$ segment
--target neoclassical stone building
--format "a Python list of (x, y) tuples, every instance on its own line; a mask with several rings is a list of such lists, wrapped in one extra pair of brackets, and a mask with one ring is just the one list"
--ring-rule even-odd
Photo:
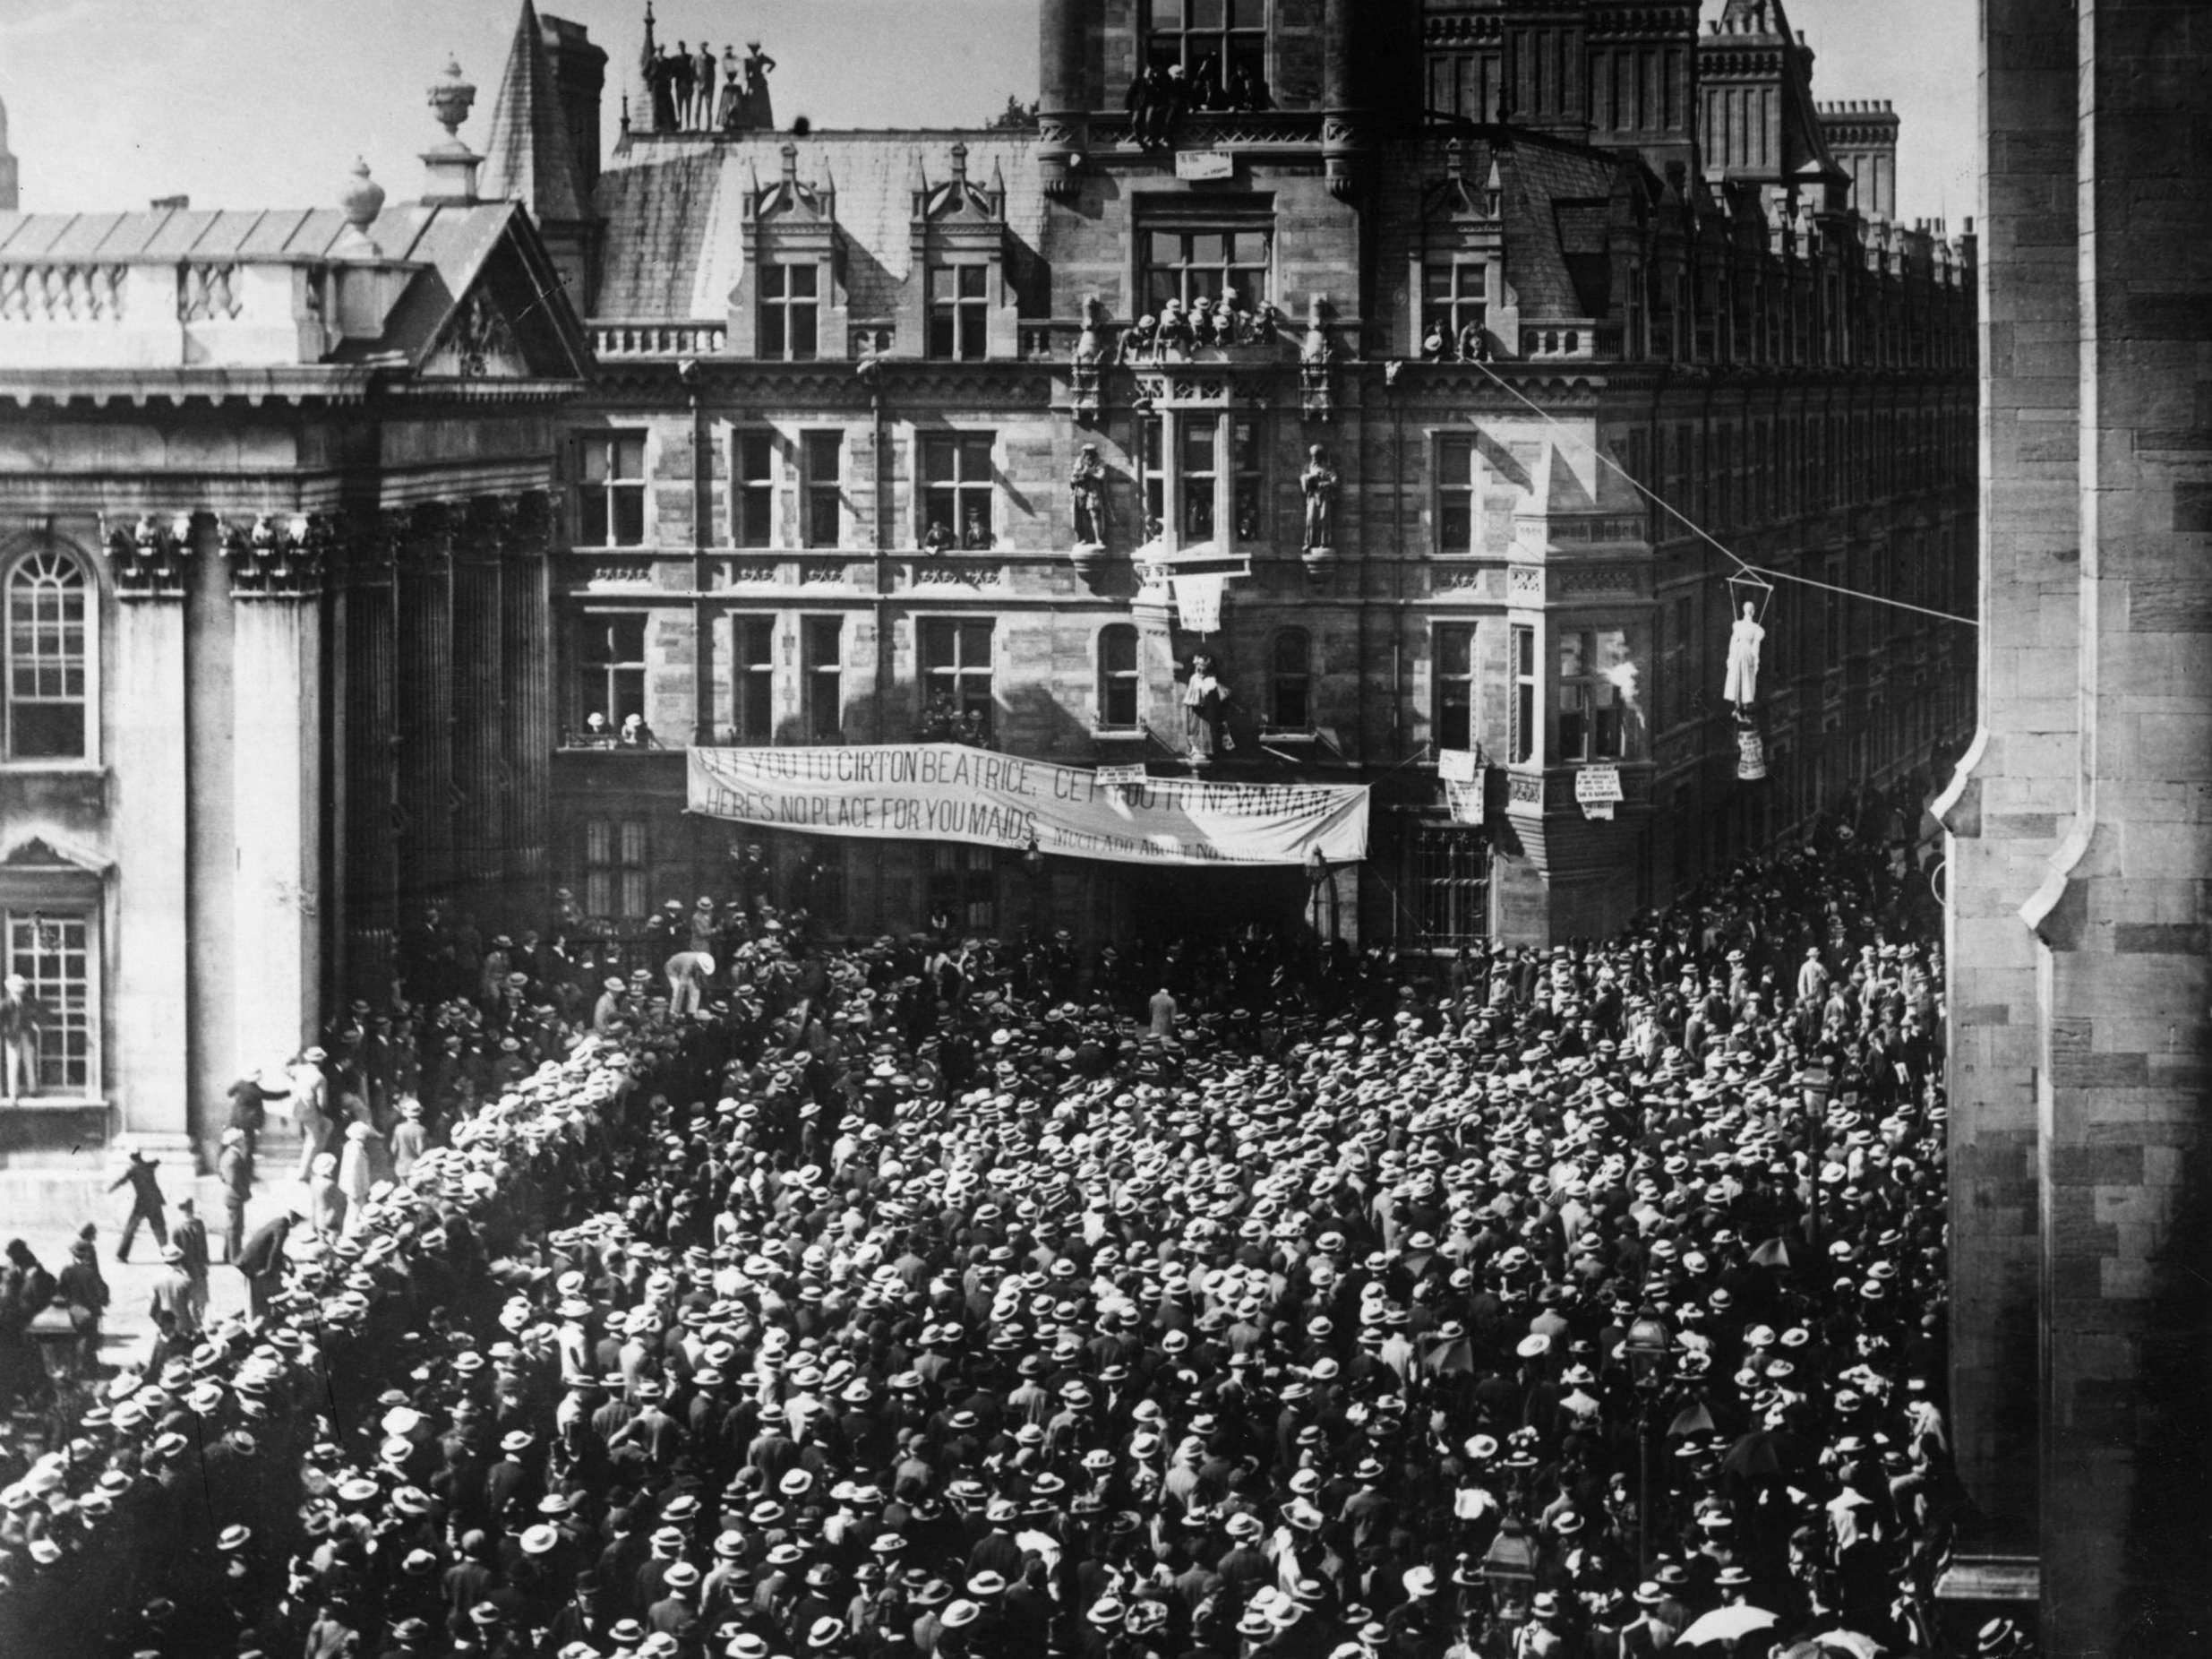
[(382, 976), (404, 890), (542, 889), (548, 867), (548, 562), (556, 408), (581, 385), (588, 360), (571, 312), (539, 301), (557, 282), (544, 241), (521, 209), (475, 198), (469, 165), (435, 155), (423, 200), (389, 207), (364, 168), (332, 210), (0, 215), (0, 606), (5, 613), (0, 736), (0, 967), (25, 980), (39, 1027), (22, 1096), (0, 1113), (0, 1152), (17, 1168), (126, 1136), (156, 1148), (211, 1144), (234, 1078), (295, 1053), (318, 1030), (340, 987)]

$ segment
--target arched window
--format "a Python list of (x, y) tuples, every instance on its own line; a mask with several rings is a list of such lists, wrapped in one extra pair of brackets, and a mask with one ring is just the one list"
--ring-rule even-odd
[(82, 760), (90, 752), (90, 626), (93, 585), (81, 562), (57, 549), (41, 548), (24, 554), (4, 569), (4, 642), (0, 644), (0, 697), (4, 697), (4, 729), (0, 731), (0, 758), (13, 761)]
[(1135, 728), (1139, 723), (1138, 641), (1136, 628), (1127, 624), (1110, 624), (1101, 631), (1098, 641), (1098, 725), (1104, 728)]
[(1305, 629), (1281, 630), (1273, 638), (1270, 688), (1270, 725), (1284, 731), (1307, 731), (1313, 725), (1311, 650), (1310, 636)]

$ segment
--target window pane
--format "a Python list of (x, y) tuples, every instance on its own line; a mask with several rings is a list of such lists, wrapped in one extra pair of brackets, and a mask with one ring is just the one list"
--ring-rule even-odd
[(924, 666), (932, 669), (949, 668), (955, 663), (957, 646), (956, 635), (953, 628), (940, 625), (928, 625), (922, 631), (922, 651)]
[(582, 546), (603, 546), (610, 544), (609, 501), (603, 488), (584, 495), (580, 503), (579, 537)]
[(1188, 27), (1193, 29), (1217, 30), (1223, 26), (1225, 13), (1224, 0), (1189, 0)]
[(1256, 29), (1264, 27), (1265, 20), (1265, 0), (1231, 0), (1230, 21), (1232, 27), (1239, 29)]
[(581, 443), (583, 482), (595, 483), (603, 481), (610, 476), (611, 445), (606, 440), (589, 439)]
[(1253, 267), (1265, 266), (1267, 257), (1267, 237), (1265, 232), (1254, 230), (1237, 233), (1233, 239), (1234, 262), (1240, 266)]
[(962, 297), (979, 299), (985, 297), (987, 268), (980, 265), (969, 265), (958, 268), (958, 291)]
[(644, 458), (646, 439), (641, 435), (631, 435), (617, 439), (617, 470), (619, 477), (633, 479), (642, 478), (645, 473)]
[(1102, 658), (1108, 671), (1111, 673), (1133, 673), (1136, 667), (1137, 641), (1135, 631), (1128, 627), (1116, 626), (1106, 630), (1102, 638)]
[(790, 331), (790, 356), (794, 358), (810, 359), (817, 355), (817, 335), (816, 313), (812, 305), (798, 306), (792, 307)]
[(954, 475), (953, 468), (955, 450), (954, 440), (948, 436), (926, 436), (923, 441), (923, 470), (925, 477), (931, 481), (950, 481)]
[(638, 546), (645, 541), (644, 494), (641, 487), (629, 487), (614, 490), (612, 504), (613, 511), (613, 544), (622, 546)]
[(1217, 427), (1201, 418), (1187, 421), (1181, 430), (1181, 462), (1186, 472), (1195, 471), (1211, 474), (1214, 470), (1217, 450)]
[(793, 265), (786, 268), (787, 293), (793, 298), (813, 297), (817, 295), (818, 270), (814, 265)]
[(1585, 635), (1571, 632), (1561, 634), (1559, 640), (1559, 674), (1564, 678), (1578, 677), (1585, 672)]
[(992, 623), (987, 621), (963, 622), (959, 625), (959, 647), (962, 662), (965, 666), (989, 668), (992, 659)]
[(760, 315), (759, 345), (760, 356), (779, 358), (785, 354), (785, 332), (784, 323), (784, 307), (777, 305), (764, 305)]
[(789, 267), (769, 264), (760, 270), (762, 298), (781, 298), (786, 291), (786, 278)]
[(1173, 30), (1181, 26), (1181, 0), (1151, 0), (1149, 11), (1150, 27), (1154, 30)]
[(1147, 262), (1154, 265), (1169, 265), (1178, 262), (1181, 256), (1181, 238), (1173, 233), (1156, 231), (1149, 234)]
[(991, 473), (991, 454), (993, 444), (991, 437), (986, 434), (964, 436), (960, 441), (962, 461), (962, 475), (967, 481), (988, 481)]
[(1440, 629), (1436, 636), (1439, 674), (1455, 676), (1466, 676), (1470, 673), (1472, 630), (1467, 627)]
[(1439, 503), (1438, 551), (1447, 553), (1462, 553), (1472, 550), (1473, 539), (1470, 498), (1465, 492), (1445, 494)]

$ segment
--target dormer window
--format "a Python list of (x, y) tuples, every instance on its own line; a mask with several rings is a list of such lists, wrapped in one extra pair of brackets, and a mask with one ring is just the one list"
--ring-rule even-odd
[(731, 295), (731, 348), (736, 355), (783, 361), (810, 361), (825, 355), (844, 356), (848, 332), (834, 185), (826, 176), (818, 183), (802, 182), (797, 174), (797, 145), (787, 142), (782, 148), (783, 172), (775, 185), (764, 186), (755, 178), (740, 198), (745, 266), (740, 288)]
[(815, 264), (776, 262), (760, 266), (758, 357), (810, 361), (818, 356), (819, 331), (819, 273)]
[(933, 180), (917, 153), (909, 181), (911, 275), (902, 290), (894, 351), (947, 362), (1012, 358), (1018, 351), (1017, 306), (1007, 279), (1006, 185), (995, 158), (984, 183), (971, 178), (969, 147), (957, 142), (949, 149), (950, 176)]
[(990, 268), (985, 262), (933, 264), (928, 271), (928, 354), (931, 358), (953, 360), (982, 360), (988, 356), (988, 325)]

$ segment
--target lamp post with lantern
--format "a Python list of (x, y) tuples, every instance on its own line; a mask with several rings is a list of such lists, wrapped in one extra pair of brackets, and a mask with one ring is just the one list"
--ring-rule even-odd
[(1655, 1500), (1654, 1443), (1659, 1432), (1658, 1416), (1665, 1402), (1668, 1380), (1669, 1333), (1666, 1325), (1648, 1308), (1642, 1311), (1627, 1329), (1623, 1345), (1639, 1402), (1639, 1456), (1638, 1517), (1640, 1577), (1649, 1577)]

